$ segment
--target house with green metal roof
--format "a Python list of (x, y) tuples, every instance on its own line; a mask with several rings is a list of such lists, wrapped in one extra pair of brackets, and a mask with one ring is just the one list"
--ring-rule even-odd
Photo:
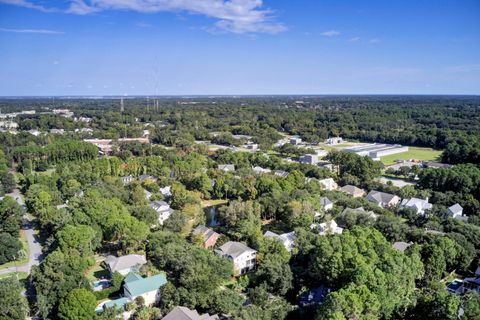
[(160, 290), (167, 282), (166, 275), (163, 273), (149, 277), (144, 278), (137, 273), (129, 272), (124, 280), (123, 289), (123, 297), (109, 301), (101, 305), (102, 310), (113, 307), (121, 309), (125, 309), (125, 307), (129, 302), (133, 302), (137, 297), (141, 297), (145, 300), (145, 305), (149, 306), (157, 303), (160, 299)]

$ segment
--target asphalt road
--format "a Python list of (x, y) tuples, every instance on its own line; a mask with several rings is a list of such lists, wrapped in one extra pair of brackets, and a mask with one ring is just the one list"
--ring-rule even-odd
[[(39, 238), (35, 233), (34, 224), (26, 213), (23, 218), (23, 222), (22, 229), (24, 231), (28, 241), (29, 249), (29, 258), (27, 263), (20, 265), (0, 270), (0, 274), (4, 274), (14, 272), (25, 272), (29, 274), (32, 266), (41, 264), (40, 263), (43, 259), (42, 248), (39, 242)], [(17, 188), (11, 193), (7, 194), (7, 196), (10, 196), (16, 200), (21, 206), (25, 206), (23, 196)]]

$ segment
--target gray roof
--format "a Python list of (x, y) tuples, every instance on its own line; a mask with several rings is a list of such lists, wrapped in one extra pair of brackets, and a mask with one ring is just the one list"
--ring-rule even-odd
[(320, 197), (320, 203), (322, 206), (326, 206), (330, 204), (333, 204), (333, 202), (326, 197)]
[(158, 180), (158, 177), (154, 176), (148, 175), (143, 174), (138, 177), (138, 180), (143, 183), (144, 182), (149, 179), (150, 179), (155, 182)]
[(145, 257), (141, 255), (134, 254), (131, 254), (123, 256), (119, 257), (116, 257), (111, 255), (107, 257), (105, 261), (109, 266), (111, 271), (113, 272), (133, 267), (138, 265), (142, 265), (146, 263), (147, 262)]
[(411, 246), (412, 245), (411, 241), (410, 243), (402, 242), (395, 242), (392, 247), (402, 252), (404, 252), (407, 248)]
[(205, 242), (209, 240), (212, 236), (218, 235), (218, 233), (217, 233), (211, 229), (203, 225), (200, 225), (198, 226), (191, 232), (195, 235), (203, 235), (204, 240)]
[(463, 209), (457, 202), (456, 204), (455, 204), (448, 208), (449, 211), (453, 214), (457, 214), (462, 213)]
[(364, 192), (364, 190), (352, 185), (344, 185), (340, 190), (345, 193), (347, 193), (351, 195), (359, 194), (363, 194)]
[(290, 174), (288, 172), (281, 170), (275, 170), (274, 173), (274, 175), (282, 177), (286, 177)]
[(157, 210), (164, 206), (168, 206), (168, 208), (170, 208), (168, 204), (168, 203), (164, 202), (166, 201), (162, 201), (156, 200), (158, 201), (154, 201), (150, 203), (150, 207), (155, 210)]
[(205, 314), (201, 315), (195, 310), (191, 310), (185, 307), (177, 306), (165, 316), (161, 319), (166, 320), (216, 320), (220, 318), (216, 315), (214, 315), (210, 316), (209, 314)]
[(229, 241), (217, 249), (216, 252), (222, 255), (227, 255), (233, 258), (234, 259), (246, 252), (256, 252), (256, 250), (250, 248), (242, 243), (233, 241)]
[(389, 203), (396, 197), (400, 200), (396, 195), (390, 194), (373, 190), (367, 195), (367, 199), (370, 201), (376, 202), (378, 204), (385, 203)]

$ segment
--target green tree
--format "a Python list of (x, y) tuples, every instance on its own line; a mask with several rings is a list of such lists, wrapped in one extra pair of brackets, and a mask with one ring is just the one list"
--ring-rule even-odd
[(59, 308), (58, 315), (60, 319), (65, 320), (90, 320), (94, 317), (95, 313), (95, 309), (97, 301), (93, 293), (87, 290), (82, 288), (77, 288), (79, 289), (74, 289), (70, 292), (67, 295), (60, 303)]
[(12, 198), (6, 195), (0, 202), (0, 233), (8, 233), (13, 236), (18, 236), (22, 221), (21, 219), (24, 212), (23, 208)]
[(95, 232), (91, 227), (83, 225), (71, 226), (73, 225), (68, 225), (57, 233), (57, 238), (60, 247), (62, 251), (67, 251), (71, 249), (75, 249), (82, 254), (91, 255), (98, 244), (98, 239)]
[(19, 251), (23, 248), (20, 242), (17, 238), (12, 236), (8, 233), (0, 233), (0, 264), (4, 264), (4, 263), (18, 259)]
[(22, 293), (23, 289), (18, 280), (14, 277), (8, 277), (0, 280), (0, 319), (5, 320), (22, 320), (26, 319), (28, 308), (27, 301), (25, 297)]

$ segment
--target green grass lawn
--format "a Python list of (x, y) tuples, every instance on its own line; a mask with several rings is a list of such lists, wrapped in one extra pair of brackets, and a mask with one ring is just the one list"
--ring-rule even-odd
[(103, 278), (107, 278), (109, 274), (107, 270), (105, 269), (100, 265), (102, 263), (96, 263), (95, 266), (88, 270), (86, 274), (86, 278), (89, 280), (93, 282)]
[[(17, 273), (15, 272), (11, 272), (13, 273), (8, 273), (0, 275), (0, 279), (4, 279), (6, 278), (13, 277), (17, 276)], [(18, 272), (18, 277), (19, 280), (23, 280), (27, 278), (28, 276), (29, 275), (25, 272)]]
[(382, 163), (385, 165), (390, 165), (394, 164), (397, 159), (403, 160), (414, 159), (424, 161), (434, 160), (438, 160), (440, 155), (441, 155), (442, 151), (429, 148), (413, 147), (409, 147), (409, 151), (401, 153), (385, 156), (380, 158)]
[(220, 199), (216, 200), (202, 200), (201, 203), (201, 207), (204, 208), (210, 207), (213, 206), (220, 205), (228, 203), (228, 200)]
[(23, 252), (24, 250), (25, 255), (22, 259), (15, 261), (8, 262), (4, 264), (0, 265), (0, 269), (3, 269), (22, 265), (28, 262), (29, 254), (29, 250), (28, 241), (26, 237), (25, 232), (22, 230), (20, 233), (20, 237), (19, 239), (22, 244)]

